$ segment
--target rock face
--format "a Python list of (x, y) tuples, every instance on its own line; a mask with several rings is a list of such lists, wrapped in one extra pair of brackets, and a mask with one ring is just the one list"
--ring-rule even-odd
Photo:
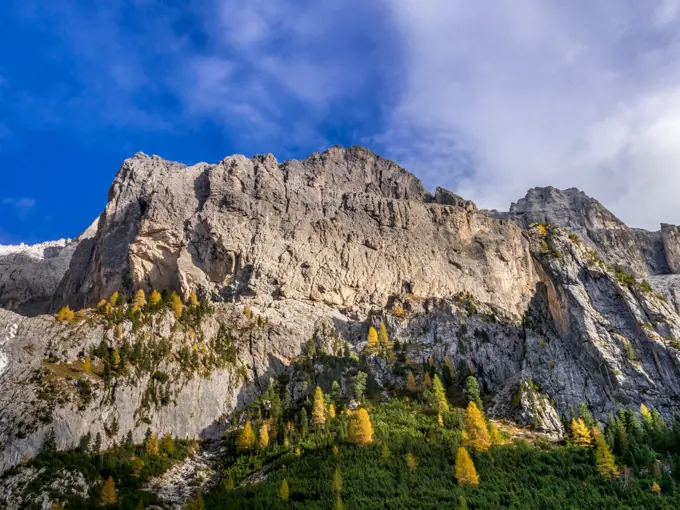
[(680, 240), (676, 226), (662, 225), (661, 231), (655, 232), (629, 228), (596, 200), (575, 188), (561, 190), (551, 187), (531, 189), (524, 198), (511, 205), (509, 213), (502, 213), (497, 216), (511, 219), (526, 228), (533, 223), (552, 223), (579, 235), (590, 246), (596, 249), (605, 260), (612, 265), (619, 265), (635, 275), (642, 276), (677, 273), (680, 268)]
[(232, 299), (243, 296), (315, 300), (341, 306), (383, 306), (391, 296), (405, 292), (423, 296), (446, 296), (468, 289), (479, 299), (522, 314), (536, 280), (527, 243), (520, 228), (476, 213), (473, 204), (441, 191), (433, 198), (415, 177), (393, 163), (362, 148), (343, 149), (336, 147), (302, 160), (279, 164), (270, 154), (249, 159), (232, 155), (216, 165), (199, 164), (189, 168), (140, 154), (125, 162), (114, 182), (91, 250), (79, 249), (59, 290), (59, 299), (76, 307), (91, 306), (115, 291), (133, 292), (136, 288), (178, 288), (186, 295), (191, 288), (213, 299)]
[(65, 239), (33, 245), (0, 246), (0, 307), (12, 310), (25, 315), (35, 315), (49, 311), (57, 288), (67, 271), (73, 254), (81, 243), (94, 236), (97, 221), (74, 241)]
[[(218, 436), (225, 420), (288, 368), (311, 338), (322, 351), (363, 351), (368, 326), (384, 321), (391, 339), (407, 346), (402, 353), (415, 367), (430, 360), (441, 374), (448, 363), (454, 368), (452, 387), (460, 387), (470, 373), (478, 378), (488, 412), (558, 435), (563, 432), (561, 418), (584, 402), (597, 418), (623, 407), (653, 406), (667, 417), (680, 410), (680, 319), (677, 308), (678, 229), (665, 224), (658, 233), (629, 229), (600, 204), (577, 190), (534, 189), (506, 213), (479, 211), (474, 204), (440, 188), (431, 196), (412, 174), (365, 149), (335, 147), (301, 161), (278, 162), (271, 156), (231, 156), (216, 164), (186, 166), (139, 154), (125, 162), (115, 180), (95, 234), (74, 244), (69, 268), (54, 294), (52, 306), (92, 307), (118, 290), (130, 297), (139, 289), (175, 289), (186, 297), (192, 289), (215, 303), (213, 311), (176, 320), (167, 308), (136, 316), (124, 304), (111, 311), (87, 310), (71, 323), (58, 323), (53, 316), (27, 317), (0, 309), (0, 471), (36, 454), (53, 431), (58, 448), (74, 448), (85, 434), (101, 434), (103, 447), (129, 433), (139, 441), (147, 429), (182, 436)], [(370, 354), (368, 360), (373, 378), (384, 388), (402, 388), (406, 382), (396, 363)], [(293, 399), (304, 399), (307, 381), (290, 382)], [(114, 352), (124, 353), (128, 367), (113, 366)], [(89, 354), (93, 370), (84, 373), (83, 363)]]

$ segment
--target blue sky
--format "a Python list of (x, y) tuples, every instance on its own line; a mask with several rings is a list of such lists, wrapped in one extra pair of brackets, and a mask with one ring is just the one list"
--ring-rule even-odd
[(205, 0), (201, 1), (111, 0), (106, 2), (7, 0), (0, 3), (0, 38), (0, 244), (73, 237), (89, 225), (105, 206), (107, 190), (122, 161), (138, 151), (188, 163), (217, 161), (230, 154), (274, 153), (278, 159), (300, 158), (333, 145), (362, 144), (396, 160), (422, 178), (428, 189), (441, 184), (487, 207), (505, 208), (534, 185), (579, 186), (633, 225), (656, 229), (659, 222), (680, 223), (680, 46), (680, 0), (606, 2), (527, 0), (464, 1), (460, 0), (293, 1), (289, 0)]

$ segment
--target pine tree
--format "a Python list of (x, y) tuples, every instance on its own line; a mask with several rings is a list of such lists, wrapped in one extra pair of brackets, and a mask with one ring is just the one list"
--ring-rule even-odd
[(67, 305), (60, 309), (60, 310), (57, 315), (57, 320), (60, 321), (72, 321), (74, 317), (74, 312), (70, 309), (71, 308)]
[(595, 460), (598, 472), (604, 479), (608, 481), (618, 476), (618, 469), (616, 465), (614, 455), (612, 454), (606, 441), (602, 434), (598, 434), (596, 438)]
[(161, 294), (157, 291), (153, 290), (150, 296), (149, 301), (150, 306), (155, 307), (159, 304), (162, 300)]
[(349, 437), (351, 441), (358, 445), (366, 445), (372, 443), (373, 429), (369, 415), (366, 409), (361, 408), (351, 417), (353, 418), (350, 423)]
[(406, 453), (406, 463), (409, 470), (414, 471), (417, 466), (417, 464), (415, 458), (411, 452)]
[(83, 371), (87, 373), (90, 373), (91, 371), (91, 361), (89, 356), (87, 356), (84, 361), (83, 364)]
[(181, 318), (183, 311), (183, 305), (180, 296), (173, 292), (171, 299), (171, 304), (175, 319), (179, 320)]
[(199, 488), (194, 498), (183, 506), (183, 510), (205, 510), (205, 503), (202, 494), (202, 490), (203, 489)]
[(145, 441), (144, 448), (147, 455), (152, 456), (157, 456), (159, 453), (159, 442), (157, 434), (154, 433), (148, 436)]
[(391, 452), (387, 443), (383, 443), (381, 453), (382, 458), (388, 458), (391, 456)]
[(445, 382), (449, 385), (453, 383), (455, 379), (455, 369), (453, 364), (449, 356), (445, 356), (444, 360), (445, 368), (444, 376)]
[(418, 391), (417, 390), (417, 388), (415, 378), (412, 372), (410, 370), (407, 375), (407, 389), (412, 392)]
[(142, 471), (145, 465), (144, 461), (136, 457), (132, 457), (130, 460), (131, 463), (132, 475), (135, 478), (140, 478), (141, 476)]
[(332, 486), (332, 490), (337, 494), (340, 494), (342, 490), (342, 477), (339, 468), (336, 467), (333, 478)]
[(476, 486), (479, 484), (479, 478), (472, 460), (469, 455), (466, 449), (461, 447), (457, 449), (456, 462), (456, 478), (459, 486), (469, 485)]
[(255, 443), (255, 437), (253, 429), (249, 420), (242, 430), (238, 435), (236, 442), (237, 448), (242, 451), (250, 451), (254, 449)]
[(372, 350), (376, 348), (378, 344), (378, 338), (377, 333), (374, 327), (370, 326), (368, 331), (367, 340), (367, 344), (368, 348)]
[(465, 389), (465, 396), (468, 401), (473, 401), (476, 405), (479, 410), (482, 411), (484, 410), (482, 402), (480, 397), (479, 390), (479, 386), (477, 380), (474, 376), (470, 376), (466, 378)]
[(361, 401), (363, 396), (366, 389), (367, 375), (365, 372), (359, 371), (355, 377), (354, 386), (353, 391), (354, 389), (354, 396), (357, 401)]
[(461, 496), (459, 500), (458, 510), (469, 510), (469, 508), (467, 504), (467, 502), (464, 496)]
[(269, 443), (269, 435), (266, 423), (263, 422), (260, 428), (259, 438), (258, 442), (258, 446), (260, 450), (264, 450), (268, 447)]
[(312, 413), (312, 422), (315, 428), (322, 428), (325, 423), (326, 419), (324, 405), (324, 396), (321, 389), (318, 385), (315, 390), (314, 395)]
[(143, 289), (139, 289), (135, 297), (134, 304), (138, 306), (137, 307), (141, 309), (142, 308), (146, 305), (146, 298), (145, 293)]
[(189, 297), (189, 302), (190, 306), (195, 307), (199, 304), (197, 296), (194, 290), (192, 290)]
[(592, 442), (592, 436), (590, 431), (581, 418), (577, 419), (572, 419), (571, 426), (572, 436), (572, 440), (576, 445), (584, 447), (589, 447)]
[(465, 416), (465, 429), (463, 435), (463, 446), (472, 448), (477, 451), (484, 452), (491, 446), (491, 440), (483, 413), (479, 410), (474, 401), (470, 401), (466, 409)]
[(424, 384), (425, 388), (429, 390), (430, 389), (432, 388), (432, 379), (429, 372), (427, 370), (424, 375)]
[(279, 494), (279, 498), (283, 501), (288, 501), (289, 497), (289, 488), (288, 483), (286, 479), (284, 479), (281, 484), (280, 487)]
[(93, 446), (92, 453), (93, 455), (97, 455), (101, 452), (102, 446), (102, 441), (101, 434), (102, 433), (98, 432), (95, 437), (95, 440)]
[(116, 503), (118, 501), (116, 488), (113, 478), (109, 476), (102, 489), (100, 497), (100, 505), (108, 505)]
[(435, 407), (439, 413), (444, 413), (449, 411), (449, 406), (444, 388), (438, 375), (435, 375), (433, 381), (433, 392), (435, 403)]

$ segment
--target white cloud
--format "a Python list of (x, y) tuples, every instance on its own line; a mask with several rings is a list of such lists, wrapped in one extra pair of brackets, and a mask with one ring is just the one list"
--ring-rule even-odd
[(2, 200), (2, 204), (16, 209), (19, 215), (24, 215), (30, 211), (36, 205), (36, 200), (28, 197), (24, 197), (18, 198), (9, 197)]
[(680, 223), (680, 202), (674, 198), (680, 183), (680, 143), (672, 143), (680, 137), (680, 44), (674, 35), (678, 25), (676, 2), (650, 3), (606, 3), (529, 0), (467, 2), (462, 0), (394, 0), (391, 5), (401, 37), (407, 42), (405, 90), (392, 115), (387, 132), (379, 138), (390, 154), (422, 177), (428, 186), (444, 185), (479, 202), (481, 206), (505, 209), (531, 186), (577, 187), (596, 197), (628, 223), (655, 229), (661, 221)]

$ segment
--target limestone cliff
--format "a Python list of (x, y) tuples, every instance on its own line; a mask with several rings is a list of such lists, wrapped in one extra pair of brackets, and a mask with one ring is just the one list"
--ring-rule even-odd
[[(555, 434), (562, 433), (561, 417), (584, 402), (598, 418), (622, 407), (654, 406), (667, 417), (680, 410), (680, 322), (669, 282), (678, 266), (677, 228), (665, 225), (658, 234), (629, 229), (597, 202), (576, 190), (533, 190), (507, 213), (479, 211), (473, 203), (440, 188), (431, 196), (409, 172), (363, 148), (333, 148), (300, 161), (277, 162), (273, 156), (231, 156), (214, 165), (202, 163), (190, 167), (137, 153), (123, 164), (111, 188), (96, 234), (78, 243), (52, 301), (53, 310), (62, 305), (89, 309), (65, 324), (50, 316), (28, 317), (0, 309), (0, 471), (36, 453), (52, 431), (60, 448), (75, 447), (85, 433), (100, 434), (104, 446), (130, 433), (139, 440), (147, 428), (180, 436), (213, 435), (234, 409), (247, 403), (304, 351), (310, 339), (324, 352), (363, 351), (368, 325), (385, 321), (390, 337), (404, 347), (403, 354), (414, 365), (431, 360), (440, 369), (450, 359), (458, 383), (475, 373), (491, 415), (506, 416)], [(132, 297), (137, 290), (175, 289), (187, 298), (191, 290), (214, 304), (191, 308), (178, 321), (166, 307), (136, 313), (132, 304), (91, 309), (117, 291)], [(372, 377), (387, 389), (406, 385), (395, 363), (369, 355)], [(126, 366), (114, 365), (114, 352), (125, 353)], [(304, 395), (304, 384), (290, 388), (293, 395)], [(93, 367), (88, 372), (82, 366), (89, 355)]]

